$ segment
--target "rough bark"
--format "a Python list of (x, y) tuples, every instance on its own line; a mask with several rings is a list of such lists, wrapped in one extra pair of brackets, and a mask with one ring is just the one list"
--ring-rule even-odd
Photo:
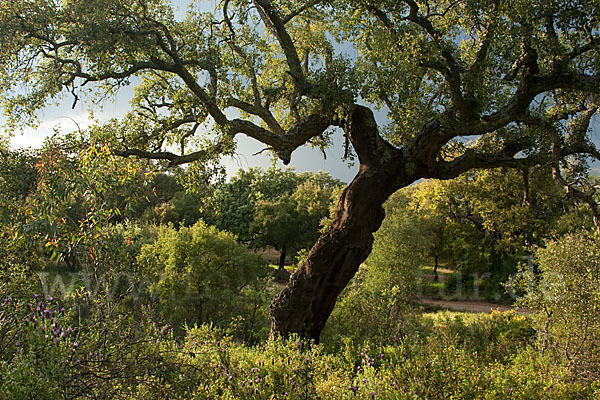
[(280, 253), (279, 262), (279, 270), (284, 270), (285, 268), (286, 254), (286, 250), (287, 249), (283, 248)]
[(370, 253), (374, 239), (373, 234), (380, 226), (384, 217), (383, 204), (392, 193), (411, 182), (402, 171), (401, 156), (398, 151), (381, 140), (371, 111), (363, 107), (358, 107), (352, 114), (349, 135), (361, 162), (358, 174), (344, 191), (338, 204), (336, 213), (331, 229), (320, 237), (303, 264), (290, 278), (289, 283), (273, 301), (271, 307), (271, 335), (276, 336), (297, 333), (318, 342), (321, 333), (339, 295), (357, 271), (360, 265)]

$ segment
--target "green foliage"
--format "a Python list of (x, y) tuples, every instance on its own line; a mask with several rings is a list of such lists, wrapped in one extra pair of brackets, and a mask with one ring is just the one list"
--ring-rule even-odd
[(584, 231), (576, 234), (570, 234), (548, 243), (545, 248), (537, 249), (536, 256), (540, 276), (534, 276), (532, 271), (525, 272), (522, 283), (527, 291), (521, 302), (537, 310), (537, 328), (540, 333), (540, 345), (543, 351), (548, 353), (558, 362), (562, 362), (577, 375), (588, 380), (596, 380), (600, 378), (600, 302), (600, 241), (597, 234)]
[(332, 316), (324, 333), (325, 337), (349, 336), (361, 340), (384, 340), (401, 333), (406, 320), (412, 312), (409, 306), (415, 299), (423, 282), (419, 269), (421, 261), (419, 255), (423, 245), (420, 241), (419, 226), (414, 223), (414, 217), (408, 213), (406, 207), (409, 199), (404, 192), (400, 192), (389, 200), (386, 206), (386, 217), (381, 227), (376, 234), (372, 252), (344, 293)]
[(106, 297), (93, 299), (83, 292), (62, 301), (36, 294), (27, 296), (14, 296), (0, 305), (0, 326), (5, 327), (9, 322), (11, 330), (6, 333), (0, 361), (0, 384), (3, 389), (0, 399), (18, 399), (121, 398), (128, 398), (147, 387), (151, 387), (164, 379), (172, 371), (167, 365), (168, 360), (163, 356), (173, 349), (170, 332), (155, 325), (147, 314), (138, 316), (137, 320), (118, 311)]
[(148, 208), (144, 214), (143, 219), (151, 223), (159, 225), (166, 225), (171, 224), (176, 227), (183, 226), (190, 226), (196, 223), (203, 216), (201, 210), (203, 201), (203, 197), (195, 193), (187, 193), (183, 191), (176, 191), (168, 201), (158, 205), (153, 208)]
[(143, 246), (138, 257), (137, 273), (149, 280), (149, 291), (164, 321), (169, 322), (179, 333), (185, 325), (192, 326), (196, 324), (213, 323), (218, 326), (226, 326), (235, 318), (239, 316), (243, 317), (241, 330), (242, 336), (249, 340), (253, 340), (255, 335), (262, 336), (266, 317), (266, 302), (269, 295), (266, 287), (267, 265), (261, 258), (238, 244), (231, 233), (220, 231), (200, 221), (191, 227), (183, 227), (178, 230), (167, 227), (159, 227), (157, 242)]
[(258, 201), (255, 206), (255, 215), (251, 228), (255, 236), (254, 247), (271, 246), (281, 252), (280, 268), (283, 268), (286, 254), (294, 254), (304, 248), (310, 248), (319, 237), (321, 220), (328, 215), (332, 192), (332, 187), (321, 186), (309, 179), (305, 182), (297, 186), (293, 193), (280, 196), (277, 200), (268, 201), (262, 200)]
[(443, 225), (441, 236), (437, 241), (445, 250), (441, 252), (454, 268), (464, 273), (483, 273), (490, 272), (499, 282), (517, 269), (514, 259), (520, 257), (528, 246), (539, 243), (549, 235), (558, 218), (565, 213), (567, 208), (561, 188), (552, 178), (549, 169), (537, 168), (525, 172), (512, 170), (491, 170), (471, 172), (450, 181), (428, 181), (416, 185), (412, 195), (414, 206), (426, 223), (436, 222)]
[(285, 194), (293, 191), (300, 182), (299, 176), (290, 170), (284, 171), (273, 168), (265, 172), (260, 169), (253, 168), (248, 170), (239, 170), (237, 175), (228, 182), (216, 188), (211, 203), (214, 208), (214, 218), (207, 220), (220, 229), (229, 231), (235, 234), (242, 243), (250, 243), (253, 238), (251, 225), (254, 219), (256, 202), (260, 200), (267, 201), (272, 201)]
[[(180, 378), (164, 380), (162, 396), (168, 394), (177, 398), (206, 399), (255, 398), (326, 399), (399, 399), (432, 398), (472, 399), (505, 398), (532, 399), (592, 398), (595, 387), (573, 382), (567, 370), (550, 366), (547, 358), (527, 347), (531, 334), (514, 333), (529, 328), (528, 320), (513, 313), (496, 313), (491, 315), (467, 316), (450, 314), (437, 316), (427, 315), (413, 326), (419, 332), (396, 337), (378, 345), (367, 343), (356, 344), (351, 340), (344, 340), (337, 353), (327, 353), (322, 345), (310, 345), (295, 337), (274, 340), (252, 347), (241, 345), (222, 332), (205, 326), (189, 330), (183, 343), (173, 355), (172, 366)], [(146, 391), (146, 399), (160, 398), (155, 389)], [(512, 333), (515, 346), (505, 347), (506, 339)]]
[(23, 201), (18, 215), (20, 225), (17, 232), (38, 245), (42, 245), (51, 260), (62, 263), (70, 268), (82, 268), (97, 261), (102, 252), (102, 248), (95, 248), (94, 244), (99, 240), (108, 239), (107, 225), (120, 217), (122, 204), (134, 194), (127, 191), (135, 187), (132, 183), (137, 177), (138, 168), (133, 160), (116, 159), (108, 146), (99, 144), (90, 144), (85, 140), (73, 136), (64, 138), (50, 138), (36, 157), (35, 169), (36, 177), (35, 186)]
[(283, 170), (271, 168), (266, 171), (256, 168), (247, 171), (241, 170), (227, 183), (216, 185), (214, 193), (206, 202), (205, 210), (207, 222), (214, 225), (220, 229), (229, 231), (235, 234), (240, 242), (249, 244), (253, 247), (271, 246), (292, 255), (303, 247), (310, 247), (318, 237), (320, 222), (327, 214), (334, 189), (341, 186), (341, 181), (332, 178), (328, 173), (296, 173), (291, 169)]

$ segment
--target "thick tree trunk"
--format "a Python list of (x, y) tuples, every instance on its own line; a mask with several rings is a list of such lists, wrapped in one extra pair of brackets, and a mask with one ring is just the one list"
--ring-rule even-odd
[(358, 174), (342, 194), (331, 229), (320, 237), (310, 252), (307, 259), (299, 269), (291, 276), (288, 284), (279, 295), (275, 297), (271, 305), (271, 336), (287, 335), (297, 332), (303, 337), (318, 341), (321, 333), (339, 295), (349, 282), (372, 249), (373, 234), (380, 226), (384, 217), (383, 204), (390, 195), (400, 188), (411, 183), (404, 172), (404, 165), (400, 163), (394, 148), (382, 148), (373, 132), (377, 134), (376, 125), (369, 109), (359, 108), (354, 114), (350, 137), (361, 162)]
[(283, 248), (280, 253), (279, 262), (279, 270), (284, 270), (285, 268), (286, 254), (286, 250), (287, 249)]

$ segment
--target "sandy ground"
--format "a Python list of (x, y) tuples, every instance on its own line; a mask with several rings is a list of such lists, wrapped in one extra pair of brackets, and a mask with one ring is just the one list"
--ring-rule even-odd
[(422, 298), (421, 301), (424, 304), (437, 306), (454, 311), (481, 313), (490, 313), (494, 310), (504, 311), (515, 310), (518, 314), (527, 315), (531, 313), (531, 311), (527, 309), (522, 309), (511, 306), (497, 304), (481, 301), (459, 301), (435, 300)]

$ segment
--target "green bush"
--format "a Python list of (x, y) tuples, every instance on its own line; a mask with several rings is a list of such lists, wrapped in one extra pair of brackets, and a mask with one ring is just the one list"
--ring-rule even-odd
[(138, 257), (139, 273), (150, 280), (149, 293), (156, 302), (165, 322), (172, 324), (176, 331), (181, 332), (185, 324), (189, 325), (211, 323), (221, 327), (226, 326), (234, 319), (243, 321), (237, 327), (245, 339), (252, 339), (265, 333), (267, 317), (267, 305), (271, 295), (267, 289), (266, 278), (269, 270), (265, 262), (257, 255), (237, 243), (233, 234), (220, 231), (200, 221), (191, 227), (177, 230), (169, 227), (158, 227), (158, 238), (155, 243), (143, 246)]
[(600, 239), (596, 233), (583, 232), (576, 234), (570, 234), (551, 242), (536, 252), (536, 259), (539, 266), (539, 276), (537, 280), (531, 271), (525, 274), (528, 278), (524, 283), (527, 289), (526, 296), (521, 302), (537, 310), (537, 328), (540, 333), (540, 344), (542, 351), (548, 353), (574, 371), (578, 377), (588, 380), (596, 380), (600, 378)]
[[(112, 399), (116, 398), (133, 399), (139, 393), (150, 389), (162, 382), (176, 379), (173, 373), (178, 371), (169, 355), (175, 354), (176, 344), (171, 331), (153, 323), (149, 316), (151, 310), (146, 309), (144, 317), (135, 319), (126, 313), (120, 313), (109, 298), (103, 297), (92, 299), (82, 291), (64, 301), (36, 294), (27, 299), (13, 297), (0, 303), (0, 325), (3, 334), (0, 364), (0, 399)], [(80, 312), (86, 306), (87, 312)]]
[(422, 277), (420, 271), (420, 249), (418, 229), (402, 204), (406, 199), (397, 195), (386, 206), (386, 217), (381, 227), (376, 233), (372, 252), (342, 296), (335, 308), (323, 336), (325, 342), (330, 338), (351, 337), (357, 340), (386, 340), (401, 333), (405, 321), (412, 312), (410, 306), (416, 297), (422, 284)]
[[(540, 399), (593, 398), (597, 386), (574, 383), (566, 369), (552, 366), (548, 357), (523, 344), (507, 351), (496, 361), (488, 356), (502, 346), (502, 336), (518, 327), (527, 326), (527, 319), (512, 313), (496, 313), (492, 315), (461, 316), (461, 322), (456, 324), (455, 315), (445, 314), (428, 317), (434, 324), (434, 329), (391, 339), (385, 344), (376, 345), (368, 343), (355, 344), (351, 339), (346, 339), (337, 353), (327, 353), (322, 345), (310, 345), (294, 337), (275, 340), (251, 347), (239, 344), (222, 332), (205, 326), (189, 330), (177, 356), (176, 364), (180, 366), (180, 378), (171, 384), (171, 397), (185, 399), (364, 399)], [(472, 348), (479, 335), (478, 330), (485, 331), (489, 338), (482, 347), (485, 351), (481, 353)], [(472, 339), (463, 340), (465, 333)]]

